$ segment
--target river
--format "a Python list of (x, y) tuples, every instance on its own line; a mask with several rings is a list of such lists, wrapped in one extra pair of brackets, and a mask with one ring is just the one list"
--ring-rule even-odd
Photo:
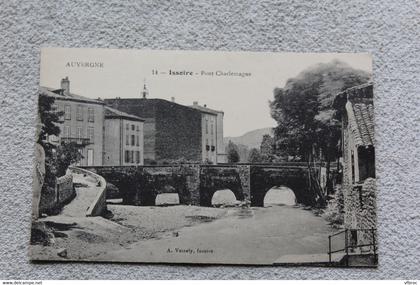
[(325, 254), (328, 250), (328, 236), (334, 231), (323, 218), (315, 215), (310, 211), (288, 205), (275, 205), (261, 208), (256, 207), (248, 208), (229, 208), (227, 214), (217, 220), (197, 224), (179, 229), (175, 232), (168, 232), (163, 234), (158, 238), (139, 241), (131, 244), (125, 248), (107, 252), (99, 256), (97, 260), (133, 262), (206, 263), (249, 264), (271, 264), (280, 257), (286, 255), (313, 254)]

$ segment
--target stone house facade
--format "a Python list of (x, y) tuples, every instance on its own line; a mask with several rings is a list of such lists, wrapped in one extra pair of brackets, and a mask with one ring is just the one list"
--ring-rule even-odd
[(342, 111), (342, 145), (343, 183), (342, 188), (344, 199), (344, 224), (345, 228), (350, 230), (350, 243), (357, 245), (371, 243), (373, 238), (372, 229), (376, 229), (376, 197), (375, 150), (374, 127), (373, 90), (373, 87), (371, 83), (350, 88), (337, 95), (334, 105)]
[(105, 107), (104, 150), (104, 165), (143, 165), (144, 159), (144, 144), (143, 140), (144, 128), (143, 129), (144, 119), (111, 108), (107, 106)]
[(70, 82), (67, 77), (61, 80), (61, 89), (56, 89), (45, 87), (40, 87), (40, 92), (44, 94), (55, 98), (55, 109), (64, 113), (60, 120), (60, 133), (59, 137), (53, 136), (48, 137), (51, 143), (59, 144), (62, 142), (76, 142), (79, 147), (79, 151), (84, 158), (78, 164), (82, 166), (99, 165), (103, 165), (104, 137), (103, 139), (104, 119), (104, 112), (105, 104), (101, 101), (80, 96), (70, 92)]
[(193, 102), (193, 105), (189, 107), (196, 109), (200, 111), (202, 115), (201, 120), (202, 127), (201, 131), (202, 135), (202, 161), (209, 161), (214, 164), (219, 163), (227, 163), (227, 154), (225, 153), (225, 149), (223, 139), (223, 118), (224, 114), (223, 111), (219, 111), (208, 108), (206, 105), (202, 106), (199, 105), (198, 102)]

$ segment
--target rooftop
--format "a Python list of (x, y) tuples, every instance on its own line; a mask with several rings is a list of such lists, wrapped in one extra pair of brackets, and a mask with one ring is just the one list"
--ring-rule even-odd
[(146, 120), (137, 116), (126, 113), (110, 107), (106, 106), (105, 107), (105, 118), (119, 118), (131, 120), (136, 121), (144, 121)]
[(202, 106), (198, 105), (198, 103), (194, 102), (194, 104), (187, 107), (190, 107), (201, 111), (207, 113), (215, 115), (218, 115), (218, 113), (223, 113), (223, 111), (219, 111), (212, 109), (206, 107), (206, 105)]
[(63, 100), (67, 100), (80, 102), (105, 105), (103, 104), (105, 103), (100, 100), (92, 99), (78, 95), (77, 94), (64, 92), (64, 89), (57, 89), (46, 87), (42, 87), (41, 85), (40, 90), (40, 92), (48, 96)]
[(345, 106), (346, 110), (350, 129), (351, 129), (355, 139), (355, 144), (358, 146), (374, 146), (374, 109), (373, 102), (372, 83), (357, 86), (346, 90), (341, 93), (345, 94), (347, 101)]

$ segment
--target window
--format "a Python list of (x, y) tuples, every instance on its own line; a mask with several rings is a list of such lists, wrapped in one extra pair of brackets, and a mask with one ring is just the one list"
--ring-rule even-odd
[(206, 124), (205, 122), (206, 126), (205, 125), (206, 128), (206, 134), (208, 134), (208, 119), (206, 119)]
[(77, 127), (77, 138), (80, 139), (82, 138), (82, 127)]
[(134, 151), (130, 151), (130, 162), (133, 163), (134, 163)]
[(83, 121), (83, 106), (81, 105), (79, 105), (77, 106), (76, 119), (79, 121)]
[(78, 149), (78, 151), (82, 158), (79, 162), (76, 163), (76, 165), (81, 166), (82, 164), (83, 158), (84, 160), (83, 149)]
[(90, 166), (94, 165), (94, 150), (92, 149), (87, 149), (87, 165)]
[(136, 151), (136, 163), (139, 164), (140, 162), (140, 151)]
[(206, 150), (209, 151), (210, 149), (209, 141), (207, 137), (206, 142)]
[(137, 124), (136, 129), (136, 131), (139, 132), (139, 126)]
[(94, 122), (94, 109), (91, 107), (89, 107), (88, 110), (88, 122)]
[(129, 136), (130, 135), (126, 134), (126, 144), (128, 147), (129, 143)]
[(68, 138), (71, 137), (71, 127), (69, 126), (64, 126), (64, 137)]
[(89, 140), (90, 143), (94, 143), (94, 128), (92, 127), (88, 127), (87, 132), (87, 133)]
[(71, 120), (71, 106), (69, 105), (65, 105), (65, 111), (64, 109), (65, 115), (65, 120)]
[(131, 145), (134, 146), (135, 146), (135, 135), (131, 135)]
[(139, 137), (137, 134), (136, 139), (136, 146), (139, 146)]
[(129, 130), (129, 124), (127, 122), (126, 126), (126, 130)]
[(127, 149), (125, 152), (125, 158), (124, 159), (125, 163), (128, 163), (129, 161), (129, 153), (130, 153)]
[(131, 128), (134, 132), (135, 129), (135, 127), (134, 123), (131, 127)]

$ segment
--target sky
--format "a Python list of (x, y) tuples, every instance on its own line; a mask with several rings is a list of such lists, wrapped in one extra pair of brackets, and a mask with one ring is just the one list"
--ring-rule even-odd
[[(174, 96), (176, 104), (191, 105), (195, 101), (210, 108), (224, 111), (224, 136), (239, 136), (249, 131), (260, 128), (273, 127), (277, 124), (270, 116), (269, 101), (273, 99), (273, 90), (277, 87), (283, 87), (288, 79), (297, 75), (305, 69), (318, 63), (325, 63), (338, 59), (357, 69), (372, 73), (371, 55), (364, 53), (278, 53), (256, 52), (221, 52), (199, 51), (161, 51), (141, 50), (44, 48), (41, 53), (40, 86), (60, 89), (60, 80), (67, 76), (70, 81), (70, 92), (90, 98), (139, 98), (145, 82), (149, 92), (148, 98), (158, 98), (170, 100)], [(84, 62), (95, 63), (90, 66), (81, 66)], [(231, 75), (238, 72), (245, 76)]]

